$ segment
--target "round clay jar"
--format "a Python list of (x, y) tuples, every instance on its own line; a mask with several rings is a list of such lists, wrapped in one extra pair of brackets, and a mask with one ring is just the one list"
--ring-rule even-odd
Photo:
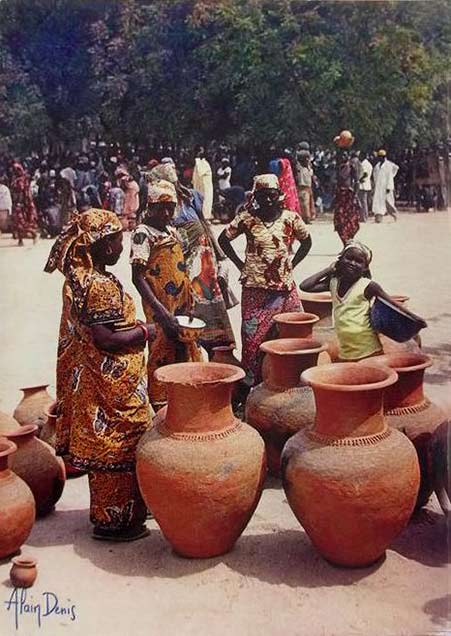
[(13, 565), (10, 571), (10, 581), (15, 588), (27, 588), (33, 585), (37, 576), (37, 560), (30, 556), (22, 555), (13, 558), (12, 561)]

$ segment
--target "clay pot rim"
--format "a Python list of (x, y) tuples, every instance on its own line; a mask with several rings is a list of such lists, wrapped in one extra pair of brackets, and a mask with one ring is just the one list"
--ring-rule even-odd
[[(266, 353), (275, 355), (284, 356), (320, 353), (327, 350), (327, 344), (320, 342), (322, 341), (306, 338), (281, 338), (263, 342), (260, 346), (260, 350)], [(288, 350), (277, 350), (277, 347), (283, 347), (284, 343), (286, 345), (292, 344), (295, 348)]]
[[(392, 369), (400, 374), (423, 370), (432, 366), (433, 364), (431, 357), (424, 353), (406, 352), (400, 352), (398, 353), (388, 353), (361, 361), (359, 364), (365, 363), (380, 367), (384, 366)], [(400, 362), (396, 365), (395, 360), (397, 359), (411, 359), (418, 358), (418, 363), (402, 365)]]
[[(333, 363), (310, 368), (303, 371), (301, 375), (301, 382), (315, 388), (319, 388), (326, 391), (345, 392), (357, 392), (383, 389), (395, 383), (398, 379), (398, 375), (395, 370), (383, 365), (365, 365), (360, 362), (343, 362), (341, 363)], [(322, 381), (319, 378), (321, 374), (325, 375), (329, 372), (337, 373), (354, 370), (359, 371), (364, 369), (370, 372), (376, 370), (385, 371), (385, 378), (371, 382), (363, 382), (360, 384), (340, 384), (332, 382)], [(319, 379), (314, 379), (316, 375)]]
[(21, 438), (31, 434), (36, 434), (39, 429), (38, 425), (32, 424), (21, 425), (18, 429), (12, 431), (4, 434), (9, 440), (12, 436), (13, 440), (17, 438)]
[[(186, 362), (167, 365), (161, 367), (154, 372), (154, 376), (157, 380), (166, 384), (174, 384), (187, 386), (206, 385), (210, 386), (224, 384), (230, 384), (238, 381), (244, 378), (245, 374), (244, 370), (234, 365), (222, 363), (210, 362)], [(208, 370), (212, 373), (220, 374), (216, 377), (208, 379)], [(193, 374), (190, 378), (190, 372)], [(203, 378), (201, 374), (205, 374)]]
[(5, 436), (1, 436), (0, 439), (0, 457), (6, 457), (12, 454), (18, 450), (18, 448), (16, 444)]
[(36, 567), (37, 563), (37, 559), (34, 557), (27, 555), (20, 555), (12, 558), (12, 563), (20, 567), (29, 568)]
[(21, 387), (20, 390), (24, 392), (29, 390), (42, 388), (45, 389), (50, 386), (49, 385), (48, 383), (46, 384), (41, 384), (33, 385), (25, 387)]
[(299, 294), (301, 299), (322, 303), (327, 303), (332, 305), (332, 298), (331, 293), (327, 291), (323, 292), (307, 292), (300, 289)]
[(276, 323), (289, 324), (313, 324), (320, 321), (320, 317), (315, 314), (310, 312), (305, 312), (300, 311), (296, 312), (286, 312), (274, 315), (273, 319)]
[(402, 294), (390, 294), (390, 297), (398, 302), (403, 303), (408, 301), (409, 299), (410, 301), (410, 296)]
[(230, 344), (228, 345), (220, 345), (213, 347), (212, 346), (212, 351), (217, 351), (221, 352), (224, 351), (235, 351), (236, 349), (236, 344)]
[(57, 414), (52, 412), (53, 409), (56, 409), (57, 405), (57, 401), (56, 400), (49, 405), (49, 407), (44, 410), (44, 413), (47, 418), (52, 418), (56, 419), (58, 416)]

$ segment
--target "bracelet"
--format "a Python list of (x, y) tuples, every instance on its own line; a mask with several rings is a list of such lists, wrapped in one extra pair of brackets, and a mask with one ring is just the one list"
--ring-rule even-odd
[(143, 341), (147, 342), (149, 338), (149, 332), (148, 328), (145, 323), (141, 322), (137, 322), (136, 326), (141, 329), (144, 335), (145, 340)]

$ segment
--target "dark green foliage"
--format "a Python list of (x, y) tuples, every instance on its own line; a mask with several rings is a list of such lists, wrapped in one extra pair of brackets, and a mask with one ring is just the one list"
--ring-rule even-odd
[(449, 0), (354, 2), (275, 0), (34, 0), (32, 9), (28, 0), (3, 0), (0, 4), (0, 135), (13, 147), (43, 139), (73, 141), (92, 131), (111, 139), (147, 140), (154, 138), (187, 143), (215, 138), (252, 146), (292, 144), (305, 137), (316, 143), (329, 143), (340, 128), (352, 129), (361, 148), (387, 143), (393, 146), (432, 142), (448, 134), (451, 44), (451, 17)]

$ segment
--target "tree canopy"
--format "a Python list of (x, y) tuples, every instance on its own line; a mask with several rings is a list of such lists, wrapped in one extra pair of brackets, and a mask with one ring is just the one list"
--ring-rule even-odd
[(328, 143), (340, 128), (352, 129), (361, 147), (387, 142), (391, 147), (430, 143), (449, 135), (449, 102), (451, 82), (451, 9), (448, 0), (383, 1), (285, 0), (43, 0), (34, 0), (32, 11), (27, 0), (1, 0), (0, 5), (0, 144), (16, 149), (36, 146), (44, 140), (71, 142), (93, 133), (108, 139), (143, 141), (158, 138), (177, 143), (193, 143), (216, 139), (247, 146), (292, 144), (305, 137), (317, 144)]

